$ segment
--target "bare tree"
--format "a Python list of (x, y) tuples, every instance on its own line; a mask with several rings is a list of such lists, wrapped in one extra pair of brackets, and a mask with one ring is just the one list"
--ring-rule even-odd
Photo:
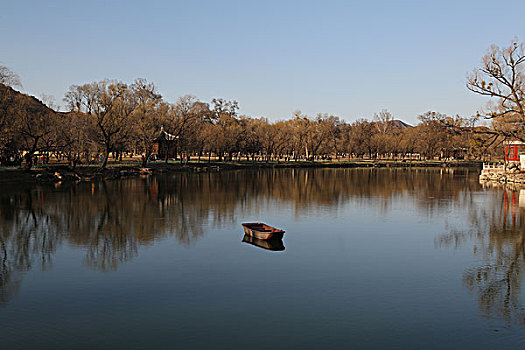
[(66, 94), (64, 100), (71, 111), (79, 111), (84, 112), (93, 117), (98, 130), (97, 137), (97, 141), (103, 146), (104, 152), (104, 157), (101, 165), (102, 169), (106, 167), (110, 153), (115, 149), (116, 145), (123, 144), (130, 136), (132, 129), (130, 122), (131, 116), (135, 109), (136, 105), (132, 92), (128, 85), (118, 81), (112, 81), (104, 80), (97, 82), (91, 83), (80, 86), (73, 85)]
[(75, 169), (77, 164), (81, 161), (82, 157), (89, 160), (91, 153), (97, 149), (97, 145), (93, 141), (96, 127), (93, 122), (93, 118), (80, 112), (69, 112), (67, 113), (58, 113), (58, 122), (60, 127), (55, 130), (56, 136), (56, 148), (65, 155), (69, 163), (73, 170)]
[(380, 111), (381, 112), (375, 114), (373, 119), (375, 123), (375, 125), (379, 133), (383, 134), (387, 134), (390, 130), (393, 119), (393, 116), (388, 110), (384, 109)]
[(133, 135), (136, 137), (141, 149), (144, 151), (144, 157), (142, 161), (142, 166), (145, 167), (152, 153), (153, 146), (163, 127), (167, 124), (168, 120), (169, 105), (163, 102), (160, 94), (158, 93), (154, 84), (148, 82), (144, 79), (138, 79), (130, 86), (137, 106), (131, 117), (133, 122)]
[(213, 98), (212, 101), (213, 106), (213, 111), (215, 115), (217, 118), (222, 114), (227, 114), (231, 117), (232, 117), (236, 116), (239, 109), (239, 106), (237, 101), (233, 100), (226, 100), (222, 98)]
[[(178, 140), (176, 146), (179, 146), (181, 140), (195, 124), (200, 119), (206, 119), (206, 116), (210, 114), (208, 105), (198, 101), (195, 96), (189, 95), (185, 95), (178, 98), (177, 103), (173, 105), (168, 114), (168, 118), (166, 127), (175, 140)], [(165, 161), (167, 162), (169, 150), (166, 153)], [(178, 149), (175, 149), (175, 157), (177, 157)]]
[(27, 151), (25, 155), (26, 161), (26, 168), (31, 168), (33, 163), (32, 158), (36, 151), (41, 150), (47, 150), (42, 147), (51, 143), (49, 138), (53, 136), (53, 131), (57, 125), (55, 112), (43, 105), (37, 99), (27, 96), (22, 96), (15, 112), (15, 131), (21, 143), (21, 148)]
[(0, 65), (0, 83), (8, 86), (15, 87), (22, 87), (19, 76), (8, 68)]
[(494, 119), (504, 123), (513, 125), (509, 129), (501, 128), (497, 130), (506, 136), (525, 140), (525, 104), (524, 100), (525, 94), (525, 43), (519, 43), (515, 40), (507, 47), (501, 48), (493, 44), (483, 58), (481, 67), (474, 70), (467, 78), (467, 89), (478, 94), (491, 97), (494, 103), (487, 115), (488, 118)]
[(54, 96), (43, 93), (40, 96), (40, 98), (41, 102), (45, 104), (46, 106), (55, 111), (57, 111), (60, 109), (60, 105), (58, 105)]

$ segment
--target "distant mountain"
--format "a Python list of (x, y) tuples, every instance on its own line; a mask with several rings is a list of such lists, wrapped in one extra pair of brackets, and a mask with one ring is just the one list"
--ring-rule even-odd
[(6, 85), (0, 83), (0, 123), (12, 123), (14, 116), (24, 111), (28, 113), (38, 113), (42, 114), (53, 113), (55, 112), (35, 97), (24, 94)]
[(401, 129), (412, 128), (413, 126), (406, 123), (400, 120), (393, 120), (390, 122), (393, 127)]

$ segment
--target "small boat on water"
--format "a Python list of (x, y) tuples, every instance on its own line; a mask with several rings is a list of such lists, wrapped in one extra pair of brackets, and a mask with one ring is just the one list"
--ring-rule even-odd
[(285, 248), (282, 239), (276, 238), (269, 239), (267, 240), (263, 240), (255, 238), (246, 234), (245, 234), (243, 238), (242, 242), (247, 243), (252, 245), (266, 250), (275, 251), (281, 251), (285, 250)]
[(278, 229), (270, 226), (263, 223), (244, 223), (242, 224), (245, 234), (263, 240), (267, 240), (273, 238), (283, 239), (282, 238), (285, 232), (284, 230)]

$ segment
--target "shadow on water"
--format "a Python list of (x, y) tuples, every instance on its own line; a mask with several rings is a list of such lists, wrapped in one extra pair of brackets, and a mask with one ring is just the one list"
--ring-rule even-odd
[[(391, 211), (395, 198), (404, 198), (428, 217), (437, 216), (457, 205), (476, 208), (472, 194), (482, 190), (477, 180), (477, 172), (465, 169), (277, 169), (256, 171), (232, 171), (209, 174), (184, 174), (54, 187), (41, 186), (4, 190), (0, 197), (0, 304), (6, 304), (18, 290), (24, 273), (35, 267), (46, 268), (51, 266), (54, 253), (63, 244), (68, 244), (85, 252), (84, 261), (88, 266), (105, 271), (112, 270), (139, 254), (141, 247), (169, 237), (174, 237), (180, 245), (190, 246), (210, 230), (234, 223), (248, 214), (255, 216), (263, 208), (277, 202), (288, 204), (296, 217), (314, 215), (319, 210), (335, 210), (349, 201), (363, 206), (372, 205), (382, 212)], [(478, 251), (488, 259), (485, 265), (465, 272), (465, 284), (480, 295), (480, 307), (491, 315), (501, 312), (505, 317), (520, 306), (517, 297), (522, 277), (523, 257), (522, 225), (524, 211), (518, 211), (512, 225), (508, 221), (501, 223), (504, 209), (481, 205), (478, 211), (488, 211), (473, 214), (471, 219), (480, 229), (473, 233), (479, 240)], [(255, 242), (243, 239), (243, 241), (264, 249), (284, 250), (284, 244)], [(443, 246), (462, 239), (452, 233), (441, 238)]]

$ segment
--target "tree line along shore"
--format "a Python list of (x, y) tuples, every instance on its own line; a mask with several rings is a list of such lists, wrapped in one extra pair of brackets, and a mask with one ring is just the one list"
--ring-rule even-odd
[[(182, 96), (172, 103), (165, 100), (154, 83), (141, 78), (129, 83), (113, 80), (105, 80), (70, 86), (63, 99), (66, 112), (48, 100), (46, 104), (34, 97), (21, 93), (15, 89), (21, 86), (19, 76), (5, 67), (0, 67), (0, 165), (18, 166), (26, 170), (44, 164), (44, 168), (53, 165), (67, 166), (70, 171), (91, 165), (106, 170), (113, 157), (119, 160), (132, 155), (137, 168), (153, 167), (160, 169), (159, 160), (169, 165), (170, 161), (190, 162), (190, 168), (201, 168), (192, 164), (192, 160), (207, 163), (224, 163), (223, 168), (235, 165), (240, 167), (259, 166), (335, 166), (379, 166), (383, 164), (413, 166), (417, 161), (422, 166), (440, 164), (501, 159), (504, 142), (511, 139), (525, 140), (524, 83), (524, 45), (513, 42), (509, 47), (492, 46), (483, 58), (482, 65), (467, 77), (466, 87), (475, 93), (488, 96), (494, 102), (489, 110), (471, 117), (452, 116), (433, 111), (418, 115), (418, 125), (409, 125), (397, 119), (387, 110), (382, 110), (370, 118), (347, 122), (335, 115), (321, 113), (313, 118), (297, 111), (289, 119), (272, 122), (266, 118), (240, 115), (238, 101), (215, 98), (208, 102), (189, 95)], [(487, 120), (484, 126), (478, 122), (483, 118)]]

